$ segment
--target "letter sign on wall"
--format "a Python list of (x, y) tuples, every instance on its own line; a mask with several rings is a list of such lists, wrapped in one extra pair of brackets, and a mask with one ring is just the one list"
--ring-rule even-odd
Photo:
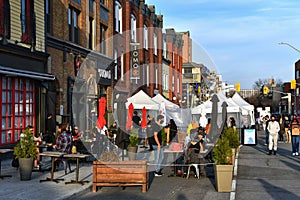
[(140, 67), (139, 50), (139, 43), (131, 43), (131, 79), (140, 79)]

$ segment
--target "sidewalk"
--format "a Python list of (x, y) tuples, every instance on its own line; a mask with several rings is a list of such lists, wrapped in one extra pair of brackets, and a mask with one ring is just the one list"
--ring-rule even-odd
[[(32, 179), (27, 181), (20, 181), (20, 177), (19, 172), (16, 168), (11, 167), (11, 158), (7, 158), (2, 161), (1, 175), (13, 175), (9, 178), (0, 179), (0, 195), (1, 199), (10, 200), (25, 200), (29, 199), (36, 200), (41, 199), (50, 200), (57, 199), (55, 200), (65, 199), (68, 197), (90, 188), (92, 184), (92, 165), (88, 163), (80, 163), (79, 174), (79, 180), (89, 180), (90, 182), (83, 185), (79, 184), (64, 184), (71, 180), (75, 180), (76, 172), (69, 173), (65, 176), (64, 171), (61, 166), (59, 171), (54, 173), (54, 178), (61, 178), (66, 179), (58, 183), (52, 182), (40, 182), (40, 180), (45, 179), (50, 176), (50, 159), (47, 161), (47, 157), (43, 157), (43, 163), (46, 163), (45, 166), (46, 169), (48, 164), (48, 170), (43, 172), (32, 172)], [(76, 165), (73, 161), (71, 164), (71, 169), (74, 170), (76, 169)]]
[(300, 156), (291, 157), (291, 144), (278, 143), (278, 148), (277, 155), (267, 155), (267, 146), (264, 146), (264, 141), (265, 137), (263, 131), (258, 131), (258, 144), (255, 146), (243, 146), (239, 154), (237, 179), (236, 190), (236, 199), (241, 200), (245, 199), (249, 200), (266, 199), (276, 199), (280, 200), (287, 199), (292, 200), (300, 199), (300, 186), (299, 182), (300, 176)]

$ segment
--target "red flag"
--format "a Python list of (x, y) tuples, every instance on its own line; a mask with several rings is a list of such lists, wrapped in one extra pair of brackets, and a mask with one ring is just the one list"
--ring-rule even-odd
[(132, 103), (128, 106), (128, 112), (127, 119), (126, 128), (127, 132), (129, 130), (131, 130), (132, 124), (132, 120), (134, 107)]
[(96, 124), (99, 129), (102, 129), (106, 124), (106, 119), (104, 118), (106, 107), (106, 99), (103, 97), (102, 96), (99, 100), (98, 111), (98, 118)]
[(147, 111), (145, 107), (143, 107), (142, 112), (141, 129), (142, 128), (146, 128), (147, 126), (146, 115)]

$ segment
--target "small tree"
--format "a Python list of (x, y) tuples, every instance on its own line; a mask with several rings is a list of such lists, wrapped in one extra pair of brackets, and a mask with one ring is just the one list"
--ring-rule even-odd
[(37, 147), (33, 137), (32, 133), (29, 128), (26, 128), (23, 133), (22, 138), (21, 136), (20, 140), (14, 148), (14, 155), (18, 158), (31, 158), (35, 159), (37, 156)]
[(229, 147), (229, 142), (227, 138), (226, 137), (222, 137), (220, 138), (219, 138), (216, 145), (213, 149), (213, 161), (218, 165), (226, 165), (230, 164), (230, 159), (229, 159), (232, 155), (232, 151), (230, 145)]
[(240, 138), (239, 140), (238, 130), (235, 128), (230, 127), (230, 128), (225, 127), (223, 130), (222, 135), (222, 137), (226, 137), (227, 138), (229, 142), (229, 146), (232, 148), (238, 148), (240, 144)]
[(133, 127), (131, 130), (131, 133), (129, 137), (129, 142), (130, 140), (129, 146), (132, 147), (136, 147), (138, 143), (139, 140), (137, 132), (138, 132), (138, 129), (137, 129)]

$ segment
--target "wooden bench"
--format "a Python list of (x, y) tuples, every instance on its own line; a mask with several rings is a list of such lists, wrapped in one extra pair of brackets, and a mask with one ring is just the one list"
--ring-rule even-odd
[(97, 192), (97, 187), (108, 186), (137, 186), (142, 185), (142, 192), (146, 192), (148, 188), (148, 169), (146, 160), (134, 160), (136, 161), (131, 161), (109, 162), (105, 162), (93, 161), (93, 192)]

